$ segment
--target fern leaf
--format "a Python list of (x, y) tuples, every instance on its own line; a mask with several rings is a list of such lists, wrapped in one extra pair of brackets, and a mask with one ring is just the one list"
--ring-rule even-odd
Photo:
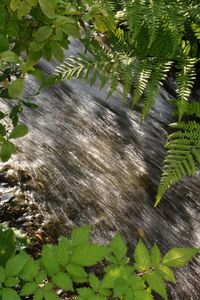
[(167, 144), (166, 145), (167, 151), (167, 155), (166, 157), (162, 175), (156, 199), (155, 206), (159, 203), (161, 199), (169, 187), (181, 180), (185, 176), (191, 176), (195, 174), (196, 170), (196, 164), (200, 162), (200, 123), (193, 121), (192, 122), (184, 123), (184, 122), (172, 124), (172, 127), (178, 130), (170, 135), (169, 135)]

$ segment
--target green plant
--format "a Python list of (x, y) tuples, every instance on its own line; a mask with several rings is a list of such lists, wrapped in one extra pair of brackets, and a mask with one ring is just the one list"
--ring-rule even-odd
[[(3, 162), (7, 161), (16, 150), (14, 139), (22, 137), (27, 134), (28, 130), (27, 126), (19, 123), (19, 116), (24, 110), (24, 106), (34, 110), (37, 106), (32, 99), (37, 95), (42, 87), (47, 87), (49, 83), (57, 83), (65, 78), (69, 79), (73, 78), (87, 80), (94, 84), (99, 74), (102, 88), (108, 86), (108, 97), (116, 90), (119, 82), (123, 87), (123, 100), (131, 93), (132, 107), (140, 101), (142, 107), (141, 120), (146, 117), (154, 104), (156, 96), (169, 70), (173, 70), (177, 85), (177, 99), (179, 110), (179, 122), (183, 115), (187, 115), (187, 109), (183, 111), (180, 108), (183, 102), (188, 101), (196, 76), (196, 69), (199, 63), (200, 17), (198, 1), (192, 0), (167, 1), (137, 0), (112, 1), (108, 0), (65, 1), (57, 0), (2, 0), (0, 4), (0, 96), (13, 104), (10, 112), (0, 112), (0, 157)], [(86, 50), (94, 55), (88, 57), (87, 53), (69, 57), (55, 71), (52, 77), (46, 81), (44, 74), (38, 67), (39, 58), (44, 58), (48, 60), (54, 59), (64, 61), (64, 51), (70, 44), (69, 36), (80, 39)], [(177, 166), (174, 173), (171, 169), (172, 165), (168, 163), (164, 168), (156, 200), (157, 204), (168, 188), (186, 175), (191, 175), (198, 160), (189, 150), (183, 172)], [(32, 74), (40, 81), (41, 85), (38, 92), (25, 98), (23, 93), (26, 74)], [(178, 160), (180, 156), (175, 154), (173, 164), (183, 166), (183, 162)], [(184, 146), (187, 138), (179, 138), (178, 144)], [(176, 151), (177, 144), (170, 143), (170, 149)], [(195, 115), (197, 107), (192, 106)], [(197, 146), (194, 153), (200, 153)], [(195, 135), (195, 139), (199, 139), (199, 135)], [(189, 142), (192, 141), (192, 134)]]
[[(118, 233), (108, 245), (100, 245), (92, 243), (89, 240), (91, 225), (81, 227), (76, 228), (72, 231), (71, 240), (64, 236), (60, 237), (59, 241), (57, 245), (44, 245), (42, 250), (41, 257), (35, 260), (23, 250), (9, 258), (5, 264), (1, 264), (0, 269), (0, 299), (5, 300), (11, 299), (18, 300), (24, 297), (32, 295), (34, 300), (59, 300), (59, 294), (62, 295), (62, 292), (73, 292), (77, 300), (94, 300), (119, 299), (123, 300), (134, 299), (154, 299), (152, 292), (159, 294), (163, 299), (167, 299), (167, 293), (165, 281), (176, 283), (175, 277), (171, 268), (178, 268), (184, 265), (198, 253), (199, 249), (187, 248), (174, 248), (170, 250), (162, 257), (160, 250), (156, 244), (149, 251), (140, 239), (134, 251), (134, 262), (130, 264), (130, 260), (127, 256), (127, 248), (125, 243)], [(102, 261), (106, 265), (102, 271), (102, 275), (99, 279), (95, 274), (93, 266)]]

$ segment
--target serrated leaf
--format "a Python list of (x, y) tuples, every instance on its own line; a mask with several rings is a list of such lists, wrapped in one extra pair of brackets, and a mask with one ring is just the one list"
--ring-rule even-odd
[(100, 286), (100, 283), (98, 278), (94, 274), (90, 274), (89, 277), (89, 283), (93, 290), (98, 291)]
[(9, 137), (9, 139), (13, 139), (20, 138), (24, 136), (28, 133), (28, 128), (27, 126), (23, 124), (20, 124), (15, 127), (14, 128), (10, 134)]
[(14, 98), (19, 98), (23, 91), (24, 85), (24, 80), (22, 79), (17, 79), (13, 81), (8, 87), (8, 92), (10, 97), (16, 99)]
[(3, 288), (2, 291), (2, 300), (20, 300), (20, 297), (14, 289), (8, 288)]
[(4, 162), (8, 161), (10, 159), (11, 155), (15, 153), (16, 152), (16, 148), (14, 144), (10, 142), (6, 142), (2, 144), (0, 150), (0, 159)]
[(34, 300), (43, 300), (43, 294), (44, 294), (42, 289), (37, 289), (34, 294), (33, 299)]
[(178, 268), (183, 266), (189, 262), (199, 251), (199, 249), (191, 248), (174, 248), (170, 250), (169, 250), (165, 256), (163, 258), (162, 263), (167, 266), (169, 267), (173, 267)]
[(73, 247), (83, 244), (87, 244), (89, 241), (90, 234), (92, 226), (90, 225), (85, 225), (87, 226), (78, 227), (73, 229), (71, 237), (72, 244), (72, 248)]
[(6, 264), (5, 270), (8, 277), (19, 275), (21, 271), (22, 271), (29, 259), (29, 255), (23, 251), (16, 255), (10, 258)]
[(51, 35), (53, 31), (51, 27), (47, 26), (43, 26), (41, 27), (36, 31), (35, 36), (35, 41), (39, 42), (40, 43), (47, 40)]
[(136, 264), (136, 269), (139, 271), (144, 271), (149, 269), (151, 265), (151, 261), (149, 252), (145, 245), (144, 244), (141, 239), (140, 239), (135, 249), (134, 253), (134, 257)]
[(19, 281), (17, 278), (13, 277), (7, 277), (4, 283), (5, 287), (16, 287)]
[(45, 245), (42, 250), (42, 252), (41, 263), (48, 275), (52, 276), (58, 273), (60, 269), (59, 264), (59, 263), (55, 250), (54, 246), (50, 245)]
[(1, 266), (5, 266), (6, 263), (11, 256), (15, 253), (16, 245), (15, 237), (14, 232), (13, 230), (9, 228), (10, 229), (4, 230), (0, 229), (0, 242), (1, 240), (0, 247), (0, 264)]
[(72, 276), (76, 276), (75, 277), (77, 276), (83, 278), (83, 277), (87, 277), (87, 273), (84, 269), (84, 268), (79, 265), (73, 264), (68, 264), (66, 268), (67, 272)]
[(42, 11), (48, 18), (53, 19), (55, 18), (55, 13), (53, 5), (47, 0), (40, 0), (38, 1), (40, 6), (40, 7)]
[(108, 249), (104, 246), (93, 244), (85, 244), (87, 245), (81, 244), (83, 245), (77, 246), (74, 249), (71, 257), (70, 260), (71, 263), (76, 264), (83, 266), (91, 266), (96, 264), (96, 263), (104, 258), (108, 252)]
[(29, 283), (25, 283), (22, 288), (20, 294), (22, 296), (27, 296), (31, 295), (35, 292), (38, 287), (38, 285), (34, 282), (27, 282)]
[(61, 266), (65, 267), (68, 264), (71, 253), (71, 247), (70, 242), (66, 237), (62, 236), (59, 238), (59, 242), (57, 246), (56, 247), (56, 252), (58, 260)]
[(23, 271), (22, 273), (21, 271), (20, 278), (21, 278), (25, 281), (29, 281), (34, 280), (32, 279), (38, 275), (40, 266), (39, 267), (39, 262), (38, 260), (34, 260), (31, 256), (25, 267)]
[(78, 288), (77, 290), (79, 295), (82, 297), (80, 298), (85, 300), (86, 298), (86, 300), (90, 298), (88, 297), (94, 296), (94, 294), (91, 288)]
[(125, 256), (127, 252), (127, 248), (126, 244), (119, 234), (116, 234), (115, 236), (110, 243), (109, 246), (117, 259), (119, 261)]
[(160, 276), (160, 275), (155, 272), (151, 272), (149, 273), (143, 276), (143, 277), (148, 284), (150, 288), (160, 295), (163, 299), (167, 300), (167, 295), (166, 286), (164, 281)]
[(71, 291), (75, 290), (73, 288), (73, 286), (72, 281), (68, 274), (63, 272), (61, 272), (57, 274), (53, 277), (52, 276), (52, 280), (58, 287), (64, 289), (62, 290)]
[(148, 292), (146, 291), (136, 291), (134, 294), (134, 298), (135, 296), (134, 300), (154, 300), (153, 296)]
[(113, 288), (115, 285), (116, 287), (115, 283), (117, 280), (117, 285), (118, 285), (120, 281), (118, 280), (120, 277), (120, 280), (124, 279), (126, 281), (131, 275), (132, 277), (133, 269), (135, 269), (131, 266), (113, 266), (111, 265), (110, 267), (106, 268), (106, 273), (102, 281), (102, 283), (101, 287), (104, 288)]
[(42, 284), (44, 280), (45, 282), (47, 275), (45, 271), (44, 270), (40, 270), (36, 277), (35, 278), (35, 282), (38, 284)]
[(57, 296), (59, 295), (54, 294), (56, 293), (52, 291), (48, 291), (44, 293), (44, 299), (47, 300), (59, 300), (61, 299)]
[(171, 281), (170, 282), (176, 283), (176, 279), (175, 279), (173, 271), (171, 269), (164, 265), (160, 265), (159, 267), (158, 265), (157, 271), (161, 277), (167, 281)]
[(151, 258), (151, 262), (152, 266), (156, 266), (160, 264), (161, 260), (161, 253), (157, 245), (156, 244), (155, 242), (154, 245), (151, 250), (150, 254)]

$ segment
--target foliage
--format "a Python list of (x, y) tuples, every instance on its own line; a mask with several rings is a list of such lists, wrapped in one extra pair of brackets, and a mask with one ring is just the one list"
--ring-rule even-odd
[[(119, 299), (126, 300), (133, 299), (139, 300), (144, 299), (149, 300), (154, 299), (153, 293), (159, 294), (163, 299), (167, 299), (166, 281), (177, 283), (172, 268), (178, 268), (184, 265), (198, 253), (199, 249), (187, 248), (174, 248), (170, 250), (162, 257), (160, 250), (155, 243), (149, 251), (140, 239), (134, 251), (134, 262), (130, 264), (130, 260), (127, 256), (127, 248), (125, 243), (117, 233), (108, 245), (100, 245), (89, 242), (89, 238), (91, 229), (90, 225), (73, 229), (70, 241), (67, 237), (61, 236), (57, 245), (44, 245), (42, 250), (41, 257), (35, 260), (32, 257), (22, 250), (18, 253), (6, 259), (6, 263), (0, 264), (0, 299), (5, 300), (18, 300), (24, 297), (32, 295), (34, 300), (60, 300), (59, 296), (64, 292), (73, 292), (77, 300), (94, 300)], [(104, 260), (104, 268), (101, 280), (95, 274), (95, 268), (86, 268), (94, 266)], [(0, 236), (0, 244), (5, 241)], [(11, 244), (8, 240), (6, 244)]]
[[(176, 75), (177, 91), (177, 98), (179, 110), (179, 120), (189, 111), (180, 109), (183, 102), (188, 102), (196, 76), (196, 67), (199, 61), (200, 19), (199, 1), (191, 0), (168, 1), (164, 0), (126, 0), (120, 1), (100, 0), (72, 1), (50, 0), (2, 0), (0, 6), (0, 96), (5, 99), (10, 100), (12, 108), (10, 112), (0, 112), (0, 157), (3, 162), (7, 161), (16, 150), (13, 140), (24, 136), (28, 131), (27, 125), (19, 123), (19, 115), (23, 112), (25, 107), (32, 109), (38, 108), (36, 104), (29, 99), (33, 97), (23, 97), (24, 81), (27, 74), (33, 74), (41, 83), (41, 88), (64, 79), (74, 79), (90, 80), (91, 85), (95, 83), (97, 76), (100, 76), (100, 88), (108, 87), (108, 97), (116, 90), (119, 82), (123, 87), (123, 100), (131, 93), (132, 107), (140, 101), (142, 107), (141, 120), (147, 116), (153, 105), (159, 89), (172, 67)], [(195, 165), (198, 161), (196, 154), (187, 153), (184, 158), (175, 155), (171, 164), (167, 155), (157, 199), (157, 204), (167, 189), (186, 175), (194, 174)], [(64, 50), (68, 48), (70, 41), (69, 37), (79, 38), (85, 47), (86, 53), (68, 57), (46, 82), (44, 74), (38, 67), (39, 58), (53, 59), (64, 61)], [(178, 138), (178, 143), (173, 141), (174, 135), (170, 136), (166, 148), (176, 152), (178, 146), (185, 147), (185, 143), (193, 144), (193, 135), (186, 142), (186, 132), (183, 136)], [(199, 140), (199, 136), (196, 130), (195, 140)], [(198, 147), (195, 145), (195, 153), (199, 153)], [(196, 115), (196, 107), (191, 111)], [(183, 171), (182, 167), (186, 160), (186, 164)]]

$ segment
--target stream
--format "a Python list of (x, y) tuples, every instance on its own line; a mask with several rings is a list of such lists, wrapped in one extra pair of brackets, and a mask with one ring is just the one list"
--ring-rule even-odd
[[(148, 246), (152, 246), (155, 240), (163, 253), (167, 252), (172, 247), (199, 247), (200, 243), (200, 190), (199, 169), (195, 177), (186, 179), (168, 192), (157, 208), (153, 208), (157, 188), (159, 183), (164, 155), (164, 146), (168, 129), (167, 124), (174, 121), (169, 100), (170, 94), (163, 88), (157, 98), (155, 107), (147, 119), (141, 124), (139, 111), (131, 111), (126, 103), (120, 102), (120, 88), (110, 99), (106, 100), (106, 90), (98, 90), (98, 81), (92, 88), (89, 84), (71, 80), (43, 91), (34, 101), (40, 106), (36, 111), (27, 110), (21, 119), (29, 125), (30, 132), (26, 137), (18, 141), (18, 153), (7, 163), (14, 169), (21, 169), (32, 178), (32, 185), (26, 185), (26, 190), (33, 202), (37, 204), (44, 212), (46, 220), (52, 218), (63, 223), (61, 234), (73, 227), (88, 223), (93, 224), (93, 241), (106, 243), (118, 231), (128, 243), (130, 250), (136, 245), (140, 232), (144, 232), (144, 239)], [(177, 285), (169, 285), (169, 299), (178, 300), (200, 300), (200, 258), (195, 258), (190, 264), (176, 271)], [(26, 92), (30, 94), (37, 90), (38, 83), (31, 75), (27, 80)], [(41, 62), (41, 66), (46, 72), (51, 73), (56, 63)], [(67, 54), (75, 53), (80, 46), (75, 41)], [(2, 109), (7, 110), (7, 103), (1, 102)]]

